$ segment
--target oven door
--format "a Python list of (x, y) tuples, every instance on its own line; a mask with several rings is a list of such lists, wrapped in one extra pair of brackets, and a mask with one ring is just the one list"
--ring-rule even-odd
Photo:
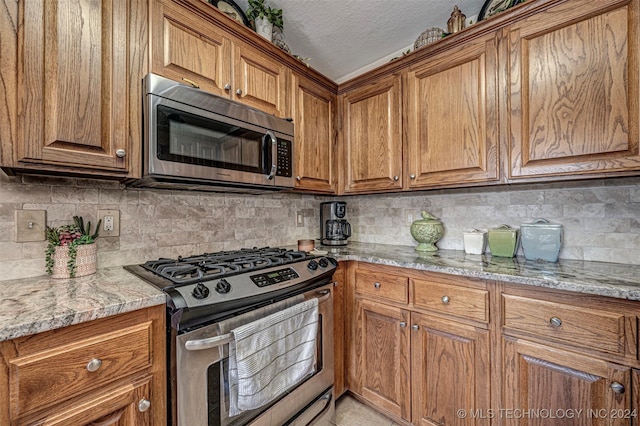
[[(214, 426), (241, 425), (282, 425), (290, 422), (297, 425), (308, 424), (328, 424), (333, 413), (334, 400), (332, 390), (334, 375), (333, 344), (333, 284), (328, 284), (305, 293), (218, 323), (213, 324), (176, 336), (175, 393), (172, 399), (172, 416), (174, 425), (183, 426), (203, 425)], [(318, 334), (316, 341), (316, 361), (314, 373), (295, 387), (288, 390), (268, 405), (229, 418), (228, 345), (231, 339), (229, 329), (263, 318), (277, 311), (312, 298), (318, 298), (319, 317)]]

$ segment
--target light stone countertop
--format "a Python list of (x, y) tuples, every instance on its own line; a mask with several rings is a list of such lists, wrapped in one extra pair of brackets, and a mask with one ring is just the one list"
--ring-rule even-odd
[(547, 288), (640, 301), (640, 265), (632, 265), (559, 259), (559, 263), (528, 261), (524, 257), (510, 258), (493, 257), (489, 255), (466, 255), (464, 251), (446, 250), (439, 250), (433, 254), (419, 255), (412, 246), (401, 246), (366, 243), (349, 242), (347, 246), (339, 248), (318, 247), (329, 252), (328, 256), (341, 260), (352, 260), (476, 278)]
[[(480, 255), (467, 255), (462, 251), (440, 250), (430, 255), (419, 255), (412, 246), (403, 246), (350, 242), (346, 247), (334, 248), (320, 247), (329, 251), (328, 255), (340, 261), (352, 260), (483, 279), (597, 295), (640, 301), (640, 265), (629, 265), (599, 262), (561, 260), (557, 263), (528, 261), (523, 258), (503, 258)], [(59, 280), (45, 276), (15, 280), (0, 281), (0, 341), (33, 334), (152, 306), (166, 304), (165, 294), (121, 267), (99, 268), (96, 274), (75, 279)]]
[(33, 334), (148, 307), (166, 304), (166, 299), (163, 293), (121, 267), (99, 269), (95, 274), (73, 279), (53, 279), (46, 275), (39, 277), (4, 281), (0, 281), (0, 341)]

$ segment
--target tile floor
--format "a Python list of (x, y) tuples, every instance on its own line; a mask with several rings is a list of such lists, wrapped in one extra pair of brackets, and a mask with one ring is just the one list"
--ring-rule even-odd
[(336, 401), (336, 410), (335, 421), (337, 426), (395, 426), (399, 424), (396, 423), (356, 400), (352, 397), (348, 395), (344, 395)]

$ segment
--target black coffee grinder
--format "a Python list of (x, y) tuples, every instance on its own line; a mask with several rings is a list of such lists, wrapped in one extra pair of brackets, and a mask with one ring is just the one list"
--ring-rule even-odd
[(349, 223), (345, 218), (346, 214), (346, 202), (333, 201), (331, 202), (324, 202), (320, 204), (320, 216), (321, 244), (327, 246), (343, 246), (347, 244), (347, 240), (351, 235), (351, 227)]

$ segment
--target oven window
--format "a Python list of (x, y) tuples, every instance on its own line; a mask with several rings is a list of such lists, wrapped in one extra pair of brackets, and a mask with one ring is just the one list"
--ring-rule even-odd
[[(157, 155), (160, 160), (214, 167), (231, 170), (236, 170), (264, 174), (270, 159), (265, 158), (263, 146), (264, 134), (251, 130), (195, 115), (159, 104), (157, 108)], [(270, 149), (265, 151), (270, 154)]]

